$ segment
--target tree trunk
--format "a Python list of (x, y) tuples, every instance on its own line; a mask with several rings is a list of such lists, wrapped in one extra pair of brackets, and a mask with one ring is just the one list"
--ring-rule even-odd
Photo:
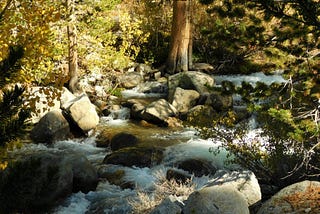
[(67, 8), (69, 15), (69, 20), (70, 18), (67, 28), (68, 40), (69, 44), (68, 49), (68, 57), (69, 77), (70, 77), (69, 84), (69, 90), (73, 93), (75, 93), (79, 91), (78, 84), (78, 65), (77, 44), (77, 35), (75, 23), (76, 21), (75, 10), (74, 12), (75, 5), (74, 0), (67, 0)]
[(191, 23), (191, 0), (174, 0), (173, 5), (173, 17), (171, 35), (171, 43), (170, 50), (166, 64), (166, 71), (171, 74), (189, 70), (192, 66), (192, 44), (191, 39), (192, 41), (191, 28), (192, 30)]

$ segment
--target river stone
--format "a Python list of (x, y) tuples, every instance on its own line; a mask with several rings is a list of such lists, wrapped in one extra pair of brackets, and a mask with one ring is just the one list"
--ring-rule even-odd
[(216, 173), (217, 169), (209, 162), (205, 160), (201, 159), (189, 159), (178, 162), (177, 164), (176, 164), (178, 168), (182, 169), (189, 172), (191, 174), (192, 174), (197, 177), (201, 177), (205, 175), (212, 175)]
[(139, 147), (130, 147), (128, 148), (123, 148), (114, 152), (110, 154), (109, 154), (104, 158), (103, 163), (107, 164), (111, 164), (120, 165), (131, 167), (131, 166), (144, 167), (150, 167), (158, 164), (162, 161), (163, 157), (163, 150), (159, 148), (155, 148), (151, 147), (147, 148)]
[(185, 89), (195, 90), (200, 94), (210, 93), (208, 88), (215, 86), (214, 85), (214, 79), (210, 76), (206, 74), (200, 72), (194, 71), (188, 71), (184, 72), (181, 72), (177, 74), (169, 76), (168, 81), (168, 99), (170, 103), (172, 103), (175, 90), (178, 87)]
[(72, 166), (70, 163), (66, 164), (61, 161), (61, 157), (55, 154), (44, 152), (31, 155), (27, 155), (17, 161), (13, 164), (8, 166), (3, 172), (0, 172), (0, 213), (11, 213), (22, 212), (33, 213), (30, 211), (39, 211), (44, 208), (44, 209), (51, 206), (58, 200), (72, 193), (73, 177)]
[(148, 105), (141, 113), (141, 119), (145, 120), (149, 122), (157, 124), (162, 126), (166, 126), (168, 125), (166, 121), (166, 119), (167, 119), (172, 116), (176, 116), (177, 112), (177, 110), (169, 103), (164, 99), (160, 99), (158, 100), (153, 102)]
[(73, 192), (81, 191), (86, 193), (95, 189), (98, 182), (98, 178), (96, 170), (89, 162), (86, 157), (80, 154), (66, 152), (42, 150), (40, 151), (34, 151), (34, 153), (23, 153), (15, 162), (10, 164), (4, 171), (0, 171), (0, 213), (16, 213), (10, 211), (20, 211), (23, 213), (36, 213), (30, 211), (37, 211), (36, 214), (43, 209), (47, 209), (53, 205), (58, 201), (69, 195)]
[(72, 121), (76, 123), (79, 128), (84, 132), (86, 132), (90, 130), (95, 128), (98, 125), (99, 121), (99, 117), (96, 111), (95, 107), (91, 102), (86, 94), (82, 94), (74, 100), (71, 102), (73, 102), (68, 108), (66, 111), (68, 116), (72, 119)]
[(177, 110), (178, 112), (183, 114), (188, 112), (190, 108), (194, 106), (197, 102), (197, 101), (200, 96), (200, 95), (197, 91), (193, 90), (188, 90), (177, 87), (174, 94), (172, 104)]
[(55, 111), (51, 111), (44, 115), (40, 120), (31, 131), (30, 136), (33, 141), (37, 143), (52, 143), (59, 140), (64, 140), (71, 136), (69, 124), (62, 114), (61, 110), (53, 110)]
[(137, 145), (139, 140), (138, 139), (137, 137), (132, 134), (123, 132), (121, 132), (112, 137), (110, 145), (112, 151), (115, 151), (120, 149), (123, 148)]
[(231, 185), (226, 185), (224, 186), (217, 186), (205, 187), (202, 189), (194, 192), (190, 195), (185, 203), (185, 207), (183, 209), (183, 214), (222, 214), (220, 213), (229, 214), (233, 214), (238, 213), (245, 214), (249, 214), (248, 206), (246, 201), (241, 193)]
[(240, 192), (246, 200), (248, 205), (249, 206), (254, 204), (260, 201), (261, 199), (261, 192), (259, 183), (253, 172), (247, 170), (245, 171), (234, 171), (230, 172), (222, 170), (219, 170), (214, 176), (213, 182), (208, 182), (207, 186), (227, 186), (231, 185), (232, 186)]
[(298, 183), (293, 184), (282, 189), (275, 195), (270, 199), (264, 203), (260, 209), (259, 208), (258, 214), (271, 214), (294, 213), (320, 213), (320, 182), (316, 181), (310, 181), (306, 180)]

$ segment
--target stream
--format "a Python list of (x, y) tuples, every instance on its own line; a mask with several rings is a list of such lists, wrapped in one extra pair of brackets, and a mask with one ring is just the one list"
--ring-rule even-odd
[[(60, 141), (49, 147), (42, 144), (27, 144), (20, 150), (25, 153), (41, 150), (47, 150), (70, 151), (84, 154), (93, 165), (100, 171), (107, 170), (111, 171), (122, 170), (126, 172), (121, 181), (134, 184), (134, 189), (123, 189), (104, 180), (100, 181), (95, 191), (85, 194), (81, 192), (75, 193), (68, 197), (50, 212), (54, 214), (111, 213), (109, 214), (130, 213), (132, 209), (130, 202), (138, 199), (138, 191), (147, 192), (151, 196), (160, 177), (165, 175), (167, 169), (172, 168), (174, 163), (191, 158), (200, 158), (206, 160), (219, 169), (229, 168), (233, 169), (239, 167), (234, 165), (224, 165), (227, 158), (227, 153), (223, 151), (216, 155), (209, 151), (216, 150), (221, 143), (214, 139), (202, 139), (199, 137), (196, 129), (187, 127), (178, 129), (155, 127), (144, 127), (129, 119), (129, 109), (123, 108), (117, 112), (113, 112), (110, 116), (100, 118), (99, 126), (95, 132), (89, 133), (89, 137), (79, 139)], [(111, 153), (110, 148), (100, 148), (96, 147), (96, 139), (99, 133), (105, 130), (111, 133), (119, 133), (123, 131), (133, 134), (144, 143), (158, 146), (165, 149), (164, 156), (161, 164), (150, 167), (138, 168), (140, 167), (127, 167), (116, 165), (108, 166), (102, 163), (105, 156)], [(276, 82), (284, 82), (285, 80), (278, 74), (267, 76), (261, 73), (258, 73), (247, 76), (219, 76), (214, 77), (218, 85), (224, 80), (229, 80), (239, 85), (242, 81), (248, 81), (253, 84), (259, 81), (269, 84)], [(192, 181), (196, 189), (200, 189), (211, 179), (209, 175), (201, 177), (192, 177)], [(158, 94), (145, 95), (136, 93), (135, 89), (123, 91), (123, 95), (127, 98), (134, 97), (143, 97), (162, 96)], [(255, 129), (255, 122), (253, 117), (250, 121), (252, 129), (249, 133), (248, 138), (256, 138), (260, 130)], [(235, 99), (240, 99), (235, 94)], [(118, 115), (116, 119), (114, 115)]]

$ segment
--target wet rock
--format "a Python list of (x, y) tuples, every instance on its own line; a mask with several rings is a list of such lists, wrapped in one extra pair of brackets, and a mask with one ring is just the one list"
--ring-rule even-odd
[(113, 136), (113, 134), (106, 130), (104, 130), (97, 136), (96, 141), (96, 146), (99, 147), (109, 147), (110, 145), (111, 140)]
[(298, 183), (293, 184), (282, 189), (275, 195), (270, 199), (264, 203), (260, 209), (259, 208), (258, 214), (271, 214), (294, 213), (320, 213), (320, 182), (316, 181), (310, 181), (306, 180)]
[(107, 164), (111, 164), (127, 166), (132, 167), (130, 166), (145, 167), (150, 167), (160, 163), (162, 161), (163, 157), (163, 150), (159, 148), (155, 148), (151, 147), (151, 148), (130, 147), (128, 148), (124, 148), (116, 151), (110, 154), (109, 154), (104, 158), (103, 163)]
[(188, 90), (177, 87), (174, 94), (172, 104), (177, 110), (178, 112), (183, 114), (188, 112), (190, 108), (194, 106), (197, 102), (197, 101), (200, 96), (200, 95), (197, 91), (193, 90)]
[(17, 159), (8, 166), (4, 171), (0, 171), (0, 213), (14, 213), (18, 212), (27, 213), (32, 213), (44, 211), (52, 206), (58, 201), (69, 195), (73, 192), (81, 191), (85, 193), (96, 189), (98, 178), (96, 170), (90, 163), (84, 155), (58, 151), (46, 151), (40, 150), (31, 154), (27, 153)]
[(40, 154), (28, 155), (18, 160), (13, 164), (8, 167), (1, 173), (0, 186), (0, 213), (8, 213), (23, 212), (32, 213), (31, 210), (39, 211), (53, 205), (59, 198), (63, 198), (72, 193), (73, 183), (73, 175), (72, 166), (70, 163), (66, 164), (61, 161), (61, 157), (59, 155), (47, 153), (38, 153)]
[(122, 148), (128, 147), (135, 146), (137, 145), (139, 141), (137, 137), (132, 134), (123, 132), (121, 132), (112, 137), (110, 144), (112, 152), (118, 150)]
[(183, 214), (206, 214), (208, 213), (213, 214), (230, 213), (249, 214), (248, 206), (246, 201), (241, 193), (231, 185), (227, 185), (225, 186), (217, 186), (205, 187), (198, 191), (193, 192), (189, 197), (185, 203), (185, 207), (183, 209)]
[(67, 120), (65, 119), (60, 110), (49, 111), (46, 115), (44, 115), (32, 130), (30, 134), (31, 139), (35, 142), (38, 143), (53, 143), (56, 141), (60, 140), (64, 140), (71, 136), (71, 134), (69, 124)]
[(188, 159), (177, 163), (177, 167), (186, 171), (187, 171), (197, 177), (201, 177), (205, 175), (212, 175), (216, 173), (217, 169), (209, 162), (205, 160), (199, 159)]

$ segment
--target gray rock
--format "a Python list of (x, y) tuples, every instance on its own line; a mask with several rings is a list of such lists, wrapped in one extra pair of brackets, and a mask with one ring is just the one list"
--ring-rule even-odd
[(259, 183), (253, 172), (249, 171), (235, 171), (229, 172), (221, 170), (214, 175), (215, 179), (206, 186), (213, 186), (218, 185), (220, 186), (231, 185), (241, 193), (242, 193), (244, 198), (246, 199), (248, 206), (252, 205), (256, 203), (261, 200), (261, 192)]
[(182, 72), (168, 77), (168, 99), (171, 104), (173, 100), (174, 93), (177, 87), (183, 88), (184, 89), (188, 89), (195, 90), (200, 94), (210, 93), (208, 87), (213, 87), (214, 85), (214, 79), (210, 76), (206, 74), (200, 72), (192, 71), (188, 71), (186, 72)]
[(61, 157), (59, 155), (48, 153), (41, 151), (40, 153), (26, 156), (16, 161), (15, 164), (11, 165), (5, 169), (5, 171), (1, 172), (0, 191), (0, 209), (1, 213), (16, 213), (12, 211), (39, 210), (41, 208), (52, 206), (57, 200), (66, 196), (72, 193), (73, 177), (72, 167), (70, 163), (66, 164), (61, 161)]
[(120, 86), (124, 88), (130, 89), (135, 87), (139, 84), (143, 82), (143, 78), (141, 74), (137, 72), (127, 72), (127, 73), (123, 75), (120, 79)]
[(164, 99), (160, 99), (149, 104), (141, 113), (141, 119), (142, 119), (155, 124), (167, 126), (168, 125), (166, 121), (169, 117), (178, 115), (177, 114), (177, 110), (169, 103), (165, 100)]
[(197, 91), (193, 90), (188, 90), (177, 87), (174, 94), (172, 104), (177, 110), (178, 112), (183, 114), (188, 112), (190, 108), (194, 106), (197, 102), (197, 101), (200, 96), (200, 95)]
[(246, 201), (241, 193), (231, 185), (225, 185), (223, 186), (217, 186), (205, 187), (198, 191), (193, 192), (189, 197), (185, 203), (185, 207), (183, 209), (183, 214), (222, 214), (220, 213), (227, 214), (233, 214), (237, 213), (242, 214), (249, 214), (248, 206)]
[(294, 213), (320, 213), (320, 182), (316, 181), (310, 181), (306, 180), (298, 183), (293, 184), (282, 189), (275, 195), (270, 199), (264, 203), (260, 209), (259, 208), (258, 214), (271, 214)]
[(82, 131), (86, 132), (90, 130), (95, 128), (98, 125), (99, 121), (99, 117), (97, 113), (94, 105), (92, 104), (87, 95), (83, 94), (74, 100), (73, 100), (71, 105), (68, 107), (66, 111), (68, 115), (77, 125)]
[(64, 140), (71, 136), (69, 124), (62, 114), (60, 110), (55, 110), (49, 112), (40, 119), (40, 120), (32, 130), (30, 134), (31, 139), (35, 142), (38, 143), (52, 143), (59, 140)]

